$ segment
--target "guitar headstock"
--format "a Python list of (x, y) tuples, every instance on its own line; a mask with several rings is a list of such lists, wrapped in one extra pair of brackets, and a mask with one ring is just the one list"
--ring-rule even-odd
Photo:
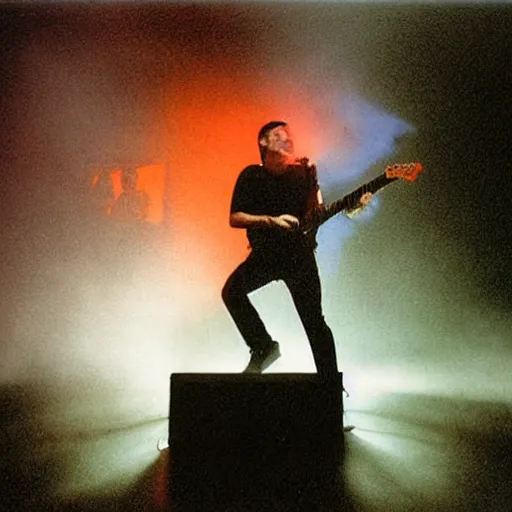
[(393, 164), (386, 167), (385, 172), (387, 178), (401, 178), (406, 180), (412, 182), (416, 180), (417, 176), (423, 169), (422, 163), (417, 162), (410, 162), (412, 163), (398, 164)]

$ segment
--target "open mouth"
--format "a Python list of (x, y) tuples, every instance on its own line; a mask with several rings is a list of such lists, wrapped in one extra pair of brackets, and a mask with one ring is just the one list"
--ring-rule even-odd
[(288, 155), (292, 154), (293, 150), (293, 145), (288, 143), (282, 143), (284, 144), (280, 144), (277, 149), (280, 153)]

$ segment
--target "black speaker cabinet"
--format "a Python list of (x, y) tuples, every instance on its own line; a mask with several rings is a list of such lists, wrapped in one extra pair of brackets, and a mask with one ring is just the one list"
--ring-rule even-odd
[(173, 511), (211, 510), (235, 502), (299, 497), (314, 487), (326, 484), (338, 476), (343, 451), (342, 374), (334, 382), (322, 380), (317, 374), (178, 374), (171, 374), (170, 419), (169, 426), (170, 464), (170, 494)]

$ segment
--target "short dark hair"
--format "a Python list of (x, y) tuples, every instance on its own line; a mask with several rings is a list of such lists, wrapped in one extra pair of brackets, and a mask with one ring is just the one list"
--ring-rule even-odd
[(260, 140), (271, 130), (280, 126), (287, 126), (287, 123), (284, 121), (271, 121), (262, 126), (258, 134), (258, 145), (262, 162), (263, 162), (266, 154), (266, 147), (260, 144)]

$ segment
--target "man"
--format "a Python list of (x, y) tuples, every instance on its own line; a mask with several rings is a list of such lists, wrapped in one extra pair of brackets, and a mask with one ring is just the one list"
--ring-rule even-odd
[(148, 214), (149, 204), (149, 197), (145, 191), (137, 189), (138, 177), (138, 172), (136, 168), (129, 168), (122, 170), (121, 177), (122, 192), (112, 207), (111, 211), (111, 215), (117, 219), (123, 221), (141, 221), (145, 220)]
[[(230, 213), (230, 226), (246, 229), (251, 251), (246, 260), (238, 266), (227, 280), (222, 291), (223, 301), (250, 350), (250, 360), (244, 373), (260, 373), (270, 366), (280, 355), (279, 344), (271, 338), (260, 317), (248, 298), (248, 294), (275, 280), (283, 280), (290, 292), (311, 347), (317, 372), (327, 378), (338, 376), (334, 339), (332, 333), (323, 316), (321, 300), (321, 285), (314, 250), (316, 246), (315, 235), (304, 236), (301, 226), (313, 218), (316, 212), (324, 207), (320, 190), (317, 183), (316, 170), (306, 159), (299, 160), (295, 158), (293, 140), (287, 123), (280, 121), (272, 121), (261, 128), (257, 138), (263, 165), (250, 165), (241, 172), (236, 183), (232, 198)], [(361, 198), (359, 209), (371, 199), (370, 193)]]

